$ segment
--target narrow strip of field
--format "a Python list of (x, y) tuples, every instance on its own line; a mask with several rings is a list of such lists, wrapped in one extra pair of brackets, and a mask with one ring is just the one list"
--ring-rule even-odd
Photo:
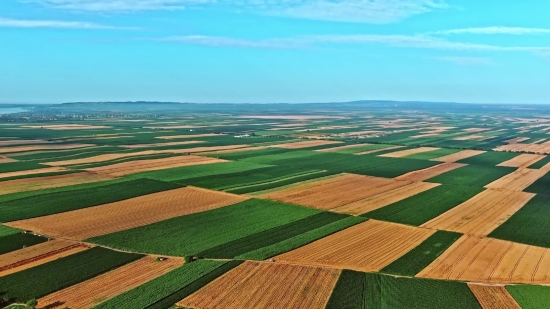
[[(381, 193), (395, 189), (410, 184), (409, 182), (385, 178), (366, 176), (351, 174), (346, 174), (341, 176), (299, 185), (278, 191), (268, 193), (260, 196), (262, 198), (285, 202), (327, 210), (349, 204), (353, 202), (377, 195)], [(369, 187), (369, 191), (364, 189)]]
[(121, 147), (129, 149), (148, 148), (160, 147), (175, 146), (191, 144), (204, 143), (203, 141), (182, 141), (178, 142), (172, 142), (156, 143), (144, 144), (126, 145), (122, 145)]
[(401, 158), (420, 153), (432, 151), (440, 149), (441, 148), (429, 147), (420, 147), (418, 148), (410, 149), (399, 151), (389, 153), (381, 155), (383, 157)]
[(506, 175), (515, 171), (516, 169), (512, 167), (482, 166), (484, 165), (467, 165), (434, 177), (427, 180), (427, 181), (436, 183), (483, 187), (484, 186)]
[(528, 202), (535, 194), (522, 192), (504, 191), (487, 190), (459, 205), (439, 216), (425, 223), (421, 227), (459, 232), (464, 234), (487, 235), (505, 221)]
[(14, 172), (0, 173), (0, 180), (1, 182), (1, 178), (8, 178), (21, 176), (32, 175), (50, 173), (52, 173), (65, 171), (68, 170), (62, 167), (45, 167), (47, 168), (43, 168), (31, 170), (18, 171)]
[(460, 163), (479, 165), (491, 166), (495, 166), (503, 162), (508, 161), (518, 156), (518, 153), (499, 152), (489, 151), (484, 153), (469, 157), (458, 161)]
[(520, 191), (524, 190), (534, 183), (540, 178), (544, 176), (548, 171), (540, 169), (535, 169), (519, 168), (513, 172), (500, 178), (485, 186), (487, 188), (497, 190)]
[(405, 158), (409, 159), (428, 160), (429, 160), (447, 155), (450, 155), (459, 152), (459, 150), (455, 149), (444, 148), (440, 148), (435, 150), (412, 154), (405, 157)]
[(38, 304), (37, 308), (45, 308), (49, 309), (62, 308), (78, 308), (85, 309), (92, 308), (96, 305), (143, 284), (168, 272), (182, 265), (184, 261), (180, 258), (169, 258), (162, 261), (158, 261), (153, 257), (146, 257), (108, 272), (78, 284), (38, 299)]
[(198, 134), (180, 135), (162, 136), (158, 136), (154, 138), (160, 139), (164, 139), (168, 140), (175, 139), (196, 138), (205, 137), (220, 136), (224, 136), (225, 134), (205, 133), (203, 134)]
[(352, 150), (356, 148), (363, 148), (366, 146), (370, 146), (373, 144), (353, 144), (351, 145), (340, 146), (336, 147), (328, 148), (317, 150), (315, 151), (324, 152), (340, 152), (348, 150)]
[(0, 148), (0, 154), (24, 152), (42, 150), (53, 150), (74, 149), (88, 147), (94, 145), (82, 144), (67, 144), (61, 145), (45, 144), (43, 145), (38, 145), (20, 146), (4, 147)]
[(420, 277), (449, 280), (496, 283), (529, 283), (546, 284), (550, 283), (550, 249), (541, 248), (502, 240), (464, 235), (437, 259), (416, 276)]
[(378, 271), (393, 262), (430, 237), (436, 231), (374, 220), (369, 220), (356, 225), (274, 258), (275, 261), (311, 265), (316, 265), (364, 271)]
[(17, 160), (9, 158), (4, 156), (0, 156), (0, 163), (8, 163), (17, 162)]
[(402, 148), (406, 147), (404, 146), (396, 146), (384, 145), (384, 147), (375, 148), (375, 149), (359, 152), (353, 153), (356, 155), (363, 155), (375, 153), (385, 151)]
[(30, 178), (21, 179), (4, 181), (0, 187), (0, 194), (5, 194), (28, 191), (34, 191), (44, 189), (61, 187), (86, 183), (98, 182), (112, 180), (112, 177), (85, 172), (79, 173), (61, 175)]
[(139, 197), (108, 204), (43, 217), (11, 222), (6, 225), (36, 232), (50, 236), (82, 240), (93, 237), (125, 230), (154, 223), (176, 217), (217, 208), (233, 204), (248, 199), (246, 197), (191, 187), (184, 188), (155, 193)]
[(483, 309), (520, 309), (522, 308), (509, 293), (504, 286), (472, 284), (468, 284), (468, 286), (475, 296), (481, 305)]
[(36, 140), (38, 139), (30, 140), (21, 140), (17, 139), (19, 140), (6, 140), (0, 141), (0, 147), (9, 146), (20, 145), (24, 145), (43, 144), (47, 144), (51, 143), (51, 142), (44, 140)]
[(243, 309), (248, 308), (325, 308), (331, 293), (338, 279), (340, 270), (303, 266), (247, 261), (188, 297), (177, 303), (179, 306), (204, 309), (225, 308)]
[(437, 165), (424, 169), (407, 173), (394, 178), (397, 180), (408, 181), (413, 181), (417, 182), (426, 180), (447, 172), (461, 167), (465, 166), (465, 164), (455, 163), (444, 163)]
[(464, 150), (448, 155), (432, 159), (433, 161), (437, 161), (450, 163), (465, 159), (471, 157), (481, 154), (485, 153), (485, 151), (473, 150)]
[(308, 140), (310, 141), (295, 142), (283, 144), (278, 144), (270, 147), (289, 149), (298, 149), (314, 147), (319, 146), (335, 144), (339, 144), (344, 143), (339, 141), (317, 140)]
[(59, 124), (57, 125), (34, 125), (22, 126), (22, 128), (32, 128), (36, 129), (38, 128), (42, 129), (57, 130), (79, 130), (98, 129), (102, 129), (113, 128), (109, 126), (90, 125), (76, 124)]
[(86, 169), (88, 171), (112, 177), (118, 177), (136, 173), (150, 171), (166, 169), (178, 167), (226, 162), (225, 160), (211, 158), (199, 156), (190, 155), (188, 156), (179, 156), (159, 159), (141, 160), (126, 162)]
[(546, 157), (544, 155), (528, 154), (521, 154), (509, 160), (503, 162), (497, 165), (498, 166), (502, 166), (517, 167), (522, 168), (527, 167), (531, 165), (544, 158)]
[(386, 191), (376, 195), (347, 204), (330, 210), (334, 212), (358, 215), (366, 213), (403, 200), (412, 196), (439, 186), (439, 184), (419, 182), (415, 182), (397, 188)]
[(62, 240), (53, 240), (1, 255), (0, 264), (0, 277), (4, 276), (24, 270), (33, 267), (47, 263), (51, 261), (89, 249), (89, 247), (80, 244)]
[(146, 151), (137, 152), (129, 153), (114, 153), (104, 154), (82, 158), (58, 161), (49, 162), (43, 163), (51, 166), (62, 166), (77, 165), (95, 163), (104, 162), (123, 158), (136, 157), (156, 154), (160, 153), (157, 151), (150, 150)]

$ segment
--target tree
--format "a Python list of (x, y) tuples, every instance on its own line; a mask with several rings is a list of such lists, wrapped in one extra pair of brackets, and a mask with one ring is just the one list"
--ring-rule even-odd
[(36, 299), (32, 299), (28, 301), (27, 300), (26, 307), (28, 309), (35, 309), (37, 305), (37, 301)]

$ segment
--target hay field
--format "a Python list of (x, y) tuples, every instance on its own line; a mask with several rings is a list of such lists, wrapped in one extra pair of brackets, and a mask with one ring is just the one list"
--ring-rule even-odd
[(6, 163), (17, 162), (17, 160), (3, 156), (0, 156), (0, 163)]
[(335, 144), (340, 144), (344, 142), (335, 141), (319, 140), (308, 140), (310, 141), (294, 142), (282, 144), (277, 144), (270, 147), (289, 149), (298, 149), (314, 147), (319, 146)]
[(484, 153), (487, 151), (471, 150), (462, 150), (462, 151), (437, 158), (432, 159), (432, 161), (437, 161), (451, 163), (467, 158)]
[(519, 305), (506, 289), (504, 286), (498, 285), (488, 285), (472, 284), (468, 284), (468, 286), (482, 307), (484, 309), (521, 309), (520, 305)]
[(143, 284), (168, 272), (182, 265), (185, 261), (181, 258), (169, 258), (163, 261), (156, 261), (154, 257), (148, 256), (83, 282), (38, 299), (38, 308), (42, 309), (71, 308), (87, 309), (92, 308), (96, 305)]
[(389, 147), (378, 149), (366, 151), (362, 152), (354, 153), (354, 155), (362, 155), (371, 154), (373, 153), (385, 151), (395, 149), (403, 148), (406, 146), (393, 146)]
[(203, 143), (205, 142), (199, 141), (182, 141), (178, 142), (170, 142), (158, 143), (144, 144), (126, 145), (122, 145), (121, 147), (129, 149), (147, 148), (152, 147), (158, 147), (175, 146), (191, 144)]
[(464, 235), (431, 264), (419, 273), (416, 277), (450, 280), (493, 283), (525, 283), (550, 284), (550, 249), (526, 245), (503, 240)]
[(546, 156), (542, 155), (530, 154), (521, 154), (509, 160), (503, 162), (497, 165), (498, 166), (505, 166), (512, 167), (525, 168), (546, 157)]
[(381, 155), (379, 156), (384, 157), (400, 158), (415, 154), (431, 151), (437, 150), (441, 148), (431, 147), (420, 147), (418, 148), (410, 149), (399, 151), (394, 152)]
[(143, 172), (159, 170), (179, 167), (226, 162), (226, 160), (190, 155), (188, 156), (180, 156), (157, 159), (139, 160), (126, 162), (103, 166), (86, 169), (87, 171), (112, 177), (118, 177)]
[(75, 149), (93, 146), (89, 144), (67, 144), (61, 145), (46, 144), (42, 145), (32, 145), (16, 146), (6, 147), (0, 148), (0, 154), (12, 153), (16, 153), (32, 151), (45, 150), (60, 150)]
[(201, 289), (177, 303), (178, 306), (194, 308), (209, 309), (224, 308), (228, 309), (285, 308), (313, 308), (324, 309), (340, 275), (340, 270), (305, 266), (273, 263), (247, 261), (239, 266), (213, 281)]
[(358, 144), (348, 145), (336, 147), (323, 149), (317, 150), (315, 151), (324, 152), (333, 152), (348, 149), (358, 148), (370, 145), (372, 144), (370, 144), (364, 143), (366, 144)]
[[(342, 206), (363, 199), (410, 184), (412, 182), (399, 181), (392, 179), (351, 174), (345, 174), (343, 175), (319, 181), (301, 184), (278, 191), (268, 193), (258, 196), (264, 198), (327, 210)], [(369, 187), (369, 191), (364, 189)]]
[(394, 178), (394, 179), (398, 180), (407, 181), (413, 181), (417, 182), (426, 180), (447, 172), (461, 167), (466, 166), (466, 164), (456, 163), (444, 163), (437, 165), (424, 169), (410, 172)]
[(132, 157), (136, 157), (148, 155), (159, 154), (159, 151), (149, 150), (145, 151), (130, 153), (119, 153), (103, 154), (84, 158), (78, 159), (73, 159), (58, 161), (48, 162), (43, 164), (53, 166), (64, 166), (85, 164), (96, 163), (114, 160), (123, 158)]
[(396, 260), (420, 244), (436, 231), (432, 230), (374, 220), (369, 220), (351, 227), (274, 258), (278, 262), (286, 262), (296, 264), (314, 265), (368, 272), (378, 271)]
[(52, 215), (7, 223), (7, 226), (33, 231), (50, 236), (78, 240), (82, 240), (93, 237), (125, 230), (154, 223), (176, 217), (231, 205), (249, 199), (246, 197), (191, 187), (183, 188), (155, 193), (113, 203)]
[(62, 167), (45, 167), (45, 168), (30, 170), (19, 171), (13, 172), (0, 173), (0, 179), (3, 178), (7, 178), (20, 176), (31, 175), (49, 173), (66, 171), (68, 169), (66, 169)]
[(504, 191), (486, 190), (481, 193), (435, 218), (421, 225), (421, 227), (458, 232), (467, 234), (480, 235), (487, 235), (499, 226), (528, 202), (536, 194), (522, 192)]
[(546, 174), (548, 170), (542, 169), (535, 169), (519, 168), (519, 169), (492, 182), (485, 186), (485, 188), (496, 190), (518, 191), (521, 192)]
[(109, 176), (94, 174), (86, 172), (78, 173), (61, 175), (41, 177), (21, 179), (4, 181), (0, 187), (0, 194), (5, 194), (53, 188), (68, 186), (86, 183), (97, 182), (112, 180)]

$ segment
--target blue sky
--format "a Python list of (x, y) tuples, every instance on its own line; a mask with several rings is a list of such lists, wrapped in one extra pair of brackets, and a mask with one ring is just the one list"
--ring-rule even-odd
[(190, 102), (329, 102), (367, 99), (444, 101), (494, 103), (550, 103), (550, 1), (453, 0), (174, 0), (0, 0), (0, 103), (50, 103), (80, 101), (148, 100)]

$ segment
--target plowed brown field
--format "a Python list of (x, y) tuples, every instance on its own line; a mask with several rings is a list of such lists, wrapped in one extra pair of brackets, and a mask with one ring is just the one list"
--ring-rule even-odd
[(316, 265), (349, 269), (368, 272), (380, 270), (414, 248), (433, 234), (436, 231), (393, 223), (383, 222), (375, 220), (369, 220), (351, 227), (279, 256), (275, 257), (276, 261), (310, 265)]
[(0, 277), (49, 262), (88, 249), (89, 247), (76, 243), (63, 240), (52, 240), (25, 248), (0, 255)]
[(468, 284), (468, 286), (479, 302), (483, 309), (522, 309), (519, 305), (515, 300), (509, 293), (504, 286), (486, 285), (472, 284)]
[(333, 212), (344, 213), (358, 215), (366, 213), (402, 200), (438, 186), (441, 184), (430, 183), (416, 182), (391, 190), (387, 191), (371, 197), (364, 199), (339, 207), (332, 209)]
[(393, 146), (389, 147), (380, 149), (371, 150), (357, 153), (353, 153), (356, 155), (362, 155), (374, 153), (383, 151), (395, 149), (403, 148), (406, 146)]
[(30, 175), (48, 173), (65, 171), (67, 169), (60, 167), (49, 167), (38, 169), (33, 170), (29, 170), (12, 172), (0, 173), (0, 178), (6, 178), (19, 176)]
[(377, 177), (366, 176), (351, 174), (344, 174), (344, 175), (319, 181), (299, 185), (278, 191), (268, 193), (260, 196), (262, 198), (308, 206), (326, 210), (345, 205), (360, 200), (377, 195), (384, 192), (410, 184), (409, 182)]
[(178, 167), (226, 162), (226, 160), (190, 155), (188, 156), (179, 156), (159, 159), (139, 160), (126, 162), (103, 166), (86, 169), (88, 171), (112, 177), (118, 177), (136, 173), (150, 171), (166, 169)]
[(479, 282), (504, 283), (529, 283), (546, 284), (550, 283), (550, 249), (526, 245), (503, 240), (464, 235), (433, 262), (416, 276), (418, 277)]
[(455, 162), (463, 159), (467, 158), (484, 153), (487, 151), (471, 150), (463, 150), (449, 155), (448, 155), (437, 158), (432, 159), (432, 161), (446, 162), (449, 163)]
[(228, 309), (236, 309), (285, 308), (325, 308), (329, 298), (340, 274), (340, 270), (313, 267), (251, 261), (247, 261), (215, 280), (193, 294), (180, 301), (177, 305), (190, 308), (211, 309), (223, 308)]
[(58, 145), (46, 144), (44, 145), (17, 146), (7, 147), (0, 148), (0, 154), (7, 153), (12, 153), (32, 151), (41, 150), (62, 150), (82, 148), (94, 145), (82, 144), (72, 144)]
[(371, 145), (366, 143), (364, 144), (360, 144), (348, 145), (331, 148), (329, 148), (317, 150), (315, 151), (324, 152), (331, 152), (348, 149), (363, 147), (369, 145)]
[(459, 232), (464, 234), (487, 235), (509, 218), (529, 201), (536, 194), (522, 192), (504, 191), (497, 191), (488, 189), (478, 194), (472, 198), (435, 218), (421, 225), (421, 227)]
[(444, 163), (424, 169), (411, 172), (405, 174), (394, 178), (397, 180), (410, 181), (423, 181), (447, 172), (461, 167), (466, 166), (466, 164), (454, 163)]
[(335, 141), (319, 140), (308, 140), (310, 141), (306, 141), (298, 142), (281, 144), (270, 146), (272, 147), (290, 149), (297, 149), (313, 147), (324, 145), (336, 144), (340, 144), (344, 142)]
[(528, 154), (521, 154), (511, 159), (501, 163), (496, 166), (500, 166), (517, 167), (522, 168), (527, 167), (544, 158), (546, 157), (544, 155)]
[(533, 169), (519, 168), (513, 172), (502, 177), (485, 186), (487, 188), (497, 190), (522, 191), (547, 173), (547, 169)]
[(78, 284), (54, 293), (39, 299), (37, 308), (45, 308), (49, 309), (62, 308), (78, 308), (83, 309), (92, 308), (98, 304), (143, 284), (168, 272), (182, 265), (184, 259), (172, 258), (162, 261), (155, 261), (155, 257), (146, 257), (139, 260), (121, 267)]
[(80, 173), (70, 174), (55, 176), (50, 176), (42, 177), (11, 180), (2, 182), (0, 188), (0, 194), (4, 194), (28, 191), (60, 187), (79, 184), (112, 180), (111, 177), (84, 172)]
[(430, 147), (419, 147), (419, 148), (403, 150), (385, 154), (379, 156), (384, 157), (389, 157), (398, 158), (405, 157), (411, 155), (430, 151), (437, 150), (440, 148)]
[(31, 230), (45, 235), (80, 240), (150, 224), (175, 217), (204, 211), (229, 205), (246, 200), (247, 197), (192, 187), (186, 187), (178, 189), (155, 193), (117, 202), (53, 215), (11, 222), (6, 225), (26, 230)]
[(201, 141), (182, 141), (178, 142), (173, 142), (157, 143), (145, 144), (125, 145), (120, 146), (129, 149), (143, 148), (154, 147), (173, 146), (190, 144), (205, 143)]

